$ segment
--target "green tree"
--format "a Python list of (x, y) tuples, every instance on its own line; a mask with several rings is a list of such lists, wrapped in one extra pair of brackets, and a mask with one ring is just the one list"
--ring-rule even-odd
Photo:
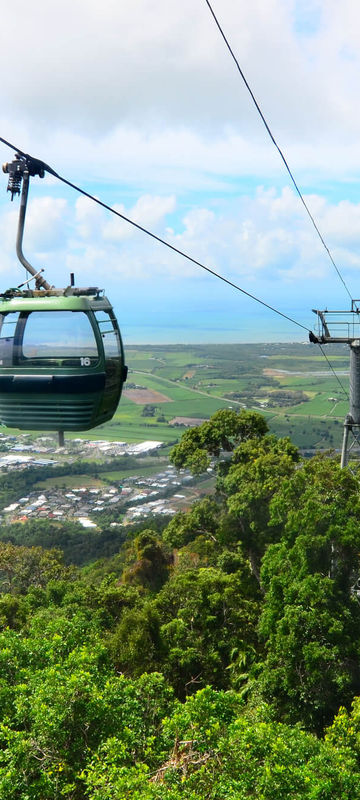
[(145, 529), (134, 540), (132, 548), (129, 548), (129, 560), (133, 554), (133, 561), (124, 572), (123, 579), (126, 583), (137, 584), (141, 585), (153, 591), (160, 589), (168, 577), (172, 559), (170, 555), (166, 552), (163, 544), (151, 529)]
[(16, 594), (23, 594), (31, 587), (44, 587), (50, 579), (58, 579), (65, 576), (70, 577), (72, 570), (63, 566), (63, 557), (60, 550), (45, 551), (40, 547), (32, 547), (18, 546), (8, 543), (0, 542), (0, 590)]
[(124, 611), (120, 620), (110, 640), (110, 647), (113, 660), (117, 669), (130, 676), (140, 677), (144, 672), (157, 670), (160, 666), (163, 653), (163, 643), (160, 631), (160, 619), (157, 610), (150, 602), (146, 602), (139, 608)]
[(350, 752), (356, 760), (357, 769), (360, 769), (360, 698), (356, 697), (353, 701), (351, 711), (341, 707), (332, 724), (327, 730), (324, 739), (345, 754)]
[(281, 717), (290, 722), (303, 722), (311, 729), (319, 732), (329, 723), (341, 704), (349, 705), (354, 694), (360, 691), (359, 651), (360, 647), (360, 606), (351, 588), (360, 568), (360, 512), (357, 480), (332, 462), (317, 459), (305, 465), (283, 484), (272, 504), (272, 519), (275, 525), (283, 524), (283, 541), (269, 547), (264, 557), (261, 575), (265, 598), (260, 624), (260, 633), (264, 641), (267, 653), (259, 680), (262, 691)]
[(297, 448), (292, 445), (288, 439), (278, 439), (270, 434), (259, 439), (250, 439), (240, 444), (234, 452), (231, 464), (226, 475), (219, 477), (217, 486), (226, 499), (226, 506), (229, 513), (228, 519), (223, 521), (231, 539), (239, 539), (250, 560), (254, 575), (259, 579), (261, 559), (269, 543), (279, 538), (282, 532), (281, 528), (269, 527), (270, 513), (269, 509), (272, 498), (279, 490), (283, 481), (294, 473), (299, 457)]
[(104, 677), (98, 667), (94, 655), (83, 648), (71, 654), (67, 663), (46, 668), (29, 676), (28, 682), (17, 685), (15, 702), (16, 716), (11, 725), (7, 724), (0, 727), (0, 740), (2, 747), (0, 758), (0, 800), (17, 800), (21, 798), (56, 800), (65, 797), (69, 800), (83, 800), (85, 793), (84, 780), (88, 763), (106, 741), (116, 736), (123, 758), (123, 764), (130, 768), (139, 761), (147, 759), (150, 764), (164, 756), (164, 745), (159, 735), (162, 717), (171, 713), (173, 705), (172, 693), (160, 675), (144, 675), (137, 681), (130, 681), (123, 677)]
[(197, 427), (187, 430), (183, 435), (179, 444), (172, 449), (170, 456), (172, 463), (177, 467), (188, 467), (193, 473), (202, 473), (210, 464), (210, 456), (219, 457), (222, 451), (231, 453), (242, 440), (252, 437), (262, 437), (268, 430), (267, 424), (263, 417), (256, 412), (241, 410), (239, 413), (230, 409), (220, 409), (208, 421)]
[(176, 573), (158, 595), (155, 602), (162, 622), (161, 635), (166, 649), (162, 669), (180, 697), (193, 692), (202, 685), (210, 683), (219, 688), (230, 686), (231, 676), (230, 667), (234, 649), (238, 652), (252, 655), (257, 642), (256, 628), (259, 609), (258, 605), (259, 599), (245, 563), (242, 569), (229, 575), (216, 568), (201, 568)]
[(126, 769), (119, 741), (114, 738), (106, 743), (101, 750), (98, 759), (93, 761), (87, 773), (87, 781), (91, 800), (116, 800), (135, 797), (139, 800), (197, 800), (204, 798), (211, 800), (310, 800), (360, 800), (360, 775), (355, 758), (350, 750), (339, 749), (330, 742), (324, 742), (298, 728), (272, 722), (266, 711), (250, 717), (241, 712), (238, 699), (230, 693), (213, 691), (207, 686), (174, 710), (163, 723), (163, 736), (168, 745), (168, 754), (155, 772), (150, 771), (147, 763)]
[(167, 526), (163, 533), (163, 539), (170, 545), (177, 548), (182, 547), (195, 539), (199, 535), (216, 540), (221, 510), (218, 503), (212, 498), (206, 498), (193, 504), (189, 511), (176, 514)]
[(146, 417), (154, 417), (156, 412), (156, 408), (155, 406), (150, 404), (146, 404), (143, 408), (141, 414), (141, 416)]

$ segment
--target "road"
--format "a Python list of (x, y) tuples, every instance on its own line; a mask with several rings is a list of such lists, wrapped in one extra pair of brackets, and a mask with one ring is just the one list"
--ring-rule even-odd
[(231, 401), (227, 398), (196, 389), (187, 385), (180, 380), (174, 381), (170, 379), (165, 378), (161, 376), (154, 375), (153, 373), (131, 369), (129, 373), (133, 374), (137, 374), (144, 375), (153, 379), (175, 386), (179, 385), (184, 388), (190, 392), (199, 394), (208, 398), (212, 398), (221, 400), (223, 402), (231, 402), (232, 405), (235, 404), (243, 408), (246, 408), (245, 404), (241, 403), (240, 401), (232, 400)]

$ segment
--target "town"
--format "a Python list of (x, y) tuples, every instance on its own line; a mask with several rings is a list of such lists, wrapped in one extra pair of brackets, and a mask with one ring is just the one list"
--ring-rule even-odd
[[(154, 440), (135, 444), (77, 439), (69, 440), (64, 447), (59, 448), (54, 436), (32, 437), (28, 434), (10, 435), (0, 434), (0, 472), (5, 473), (16, 471), (26, 471), (41, 467), (46, 473), (45, 487), (34, 486), (22, 496), (0, 509), (0, 521), (6, 524), (21, 523), (34, 519), (69, 520), (77, 521), (85, 528), (101, 526), (101, 514), (107, 513), (112, 515), (111, 526), (126, 524), (151, 515), (173, 515), (179, 510), (187, 508), (199, 495), (203, 480), (199, 482), (185, 469), (178, 470), (168, 462), (167, 458), (157, 458), (149, 475), (149, 467), (143, 468), (144, 457), (159, 452), (163, 444)], [(130, 456), (136, 457), (136, 465), (125, 478), (109, 479), (106, 472), (101, 474), (102, 481), (90, 475), (71, 475), (71, 487), (65, 477), (61, 477), (56, 481), (52, 480), (52, 473), (57, 466), (71, 465), (80, 459), (89, 460), (95, 465), (99, 462), (110, 471), (112, 459)], [(212, 468), (209, 468), (207, 478), (211, 478)]]

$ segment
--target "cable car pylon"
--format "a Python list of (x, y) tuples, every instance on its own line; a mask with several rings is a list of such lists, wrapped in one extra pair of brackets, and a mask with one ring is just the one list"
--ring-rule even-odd
[(318, 335), (309, 334), (310, 341), (317, 344), (344, 343), (349, 345), (350, 353), (349, 392), (348, 398), (349, 402), (349, 411), (345, 417), (341, 456), (341, 469), (348, 465), (350, 451), (356, 446), (360, 446), (360, 322), (359, 300), (352, 299), (350, 311), (336, 310), (332, 311), (312, 309), (318, 318)]

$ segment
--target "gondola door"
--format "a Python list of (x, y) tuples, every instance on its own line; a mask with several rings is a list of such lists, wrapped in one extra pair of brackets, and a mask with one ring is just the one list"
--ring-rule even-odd
[(126, 373), (127, 369), (124, 365), (124, 356), (121, 338), (116, 319), (113, 313), (109, 311), (102, 310), (100, 311), (95, 311), (94, 314), (99, 331), (104, 352), (105, 366), (105, 385), (103, 398), (99, 414), (107, 416), (110, 410), (118, 403), (120, 398), (122, 385), (126, 378)]

